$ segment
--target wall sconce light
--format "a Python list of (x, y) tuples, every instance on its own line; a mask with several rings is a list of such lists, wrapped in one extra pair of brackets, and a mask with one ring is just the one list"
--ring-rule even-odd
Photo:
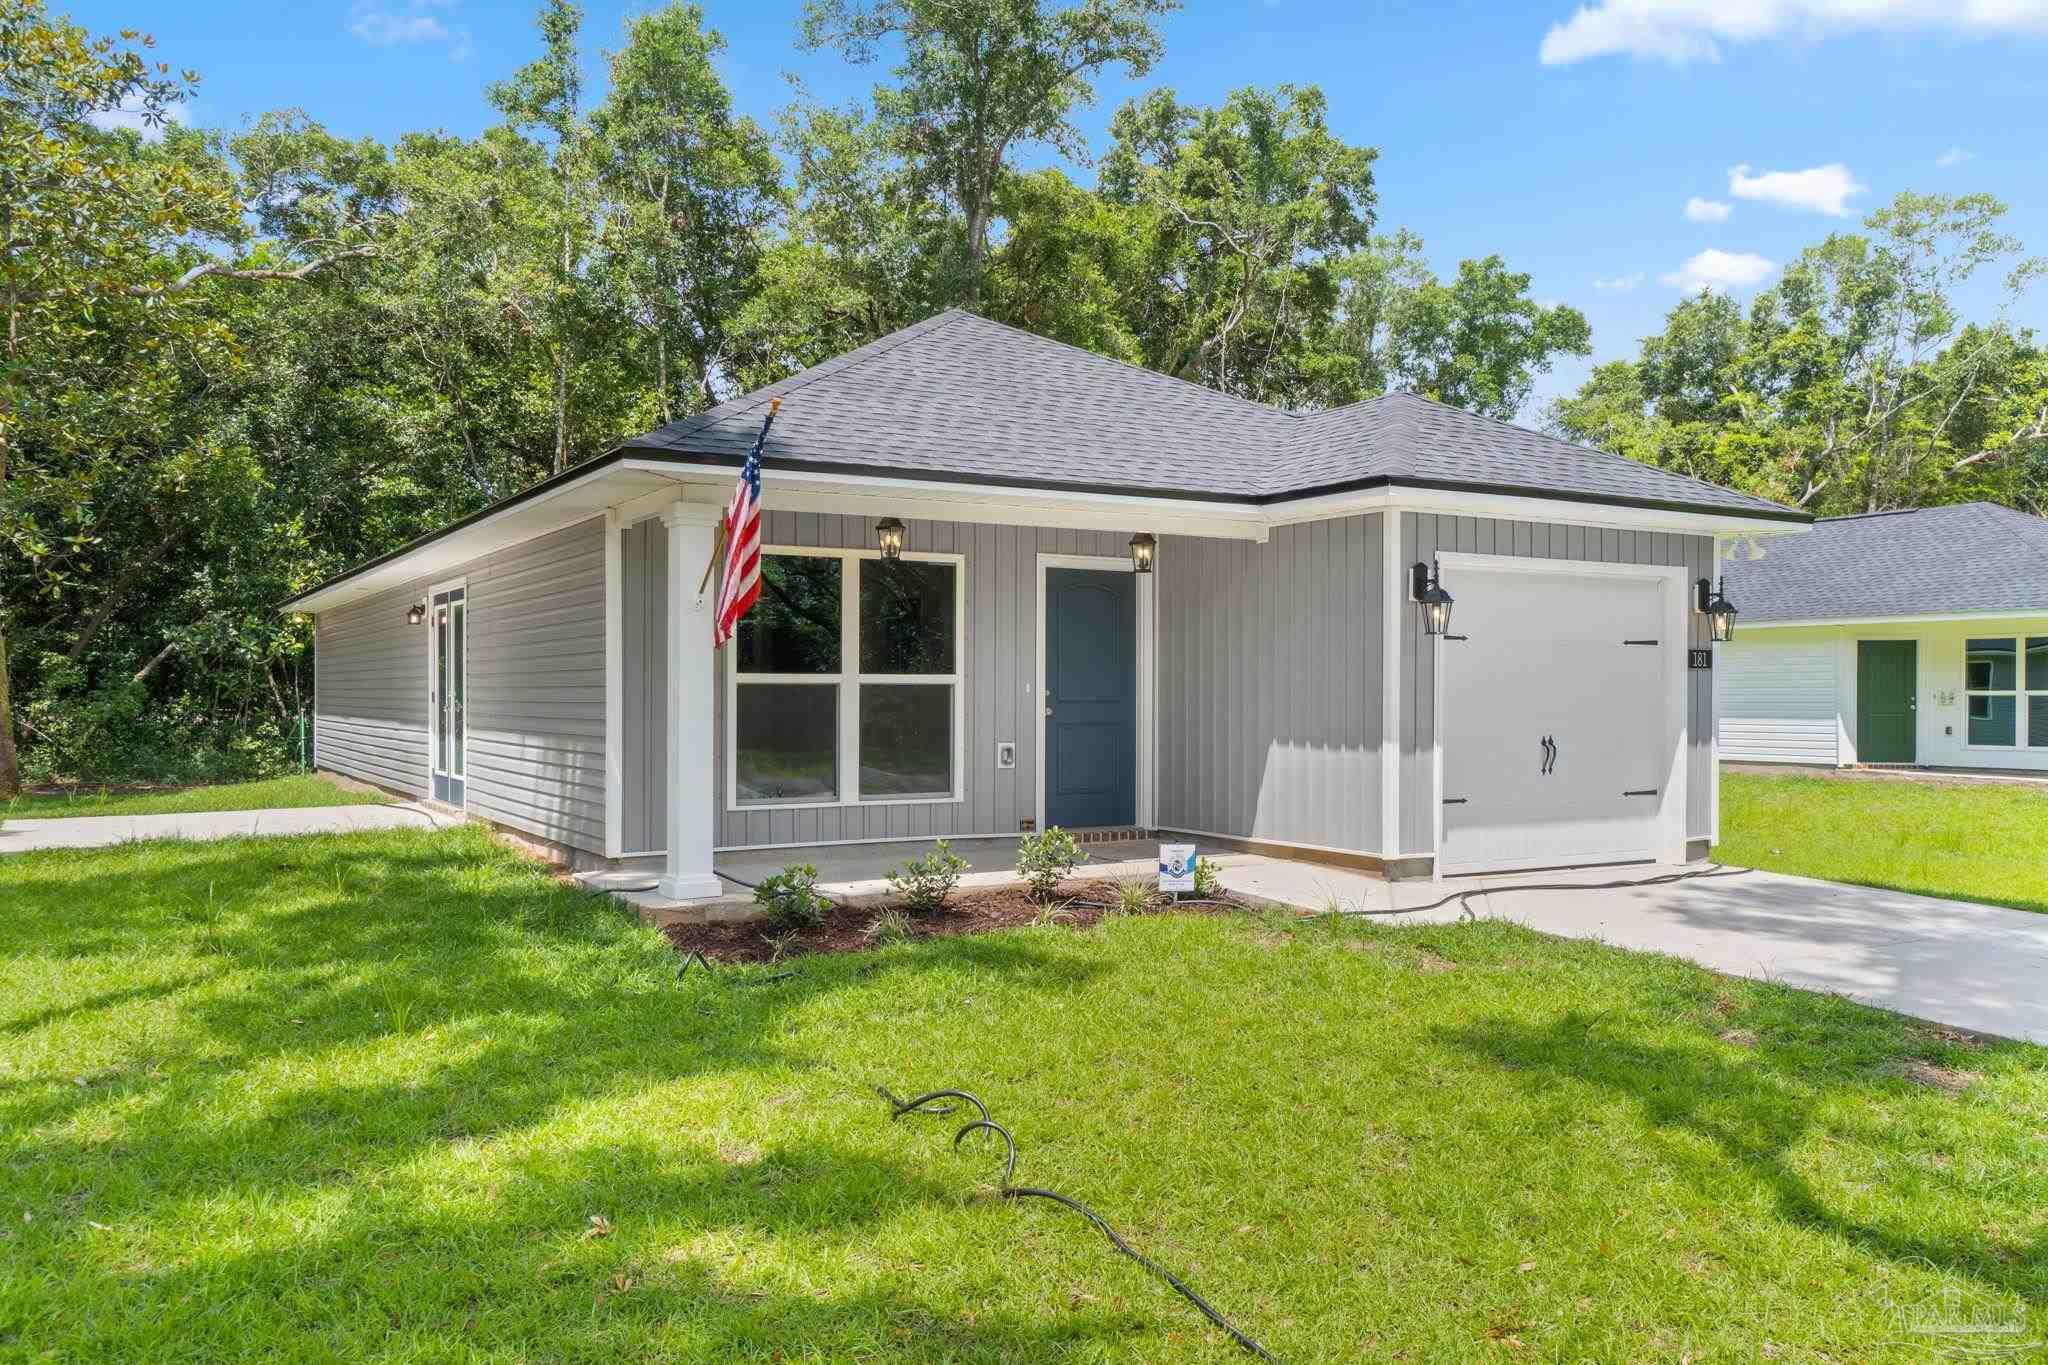
[(892, 516), (882, 519), (876, 526), (881, 556), (885, 560), (899, 560), (903, 552), (906, 528), (902, 521)]
[(1696, 582), (1696, 610), (1709, 618), (1711, 640), (1724, 643), (1732, 638), (1738, 610), (1725, 596), (1721, 588), (1704, 577)]
[(422, 602), (414, 604), (408, 608), (406, 615), (407, 624), (411, 626), (418, 626), (424, 623), (427, 612), (427, 606)]
[(1157, 542), (1152, 533), (1140, 532), (1133, 535), (1128, 544), (1129, 551), (1135, 572), (1145, 574), (1152, 572)]
[(1411, 568), (1411, 598), (1420, 606), (1425, 634), (1429, 636), (1443, 636), (1447, 631), (1454, 599), (1441, 585), (1439, 574), (1435, 565), (1417, 562)]

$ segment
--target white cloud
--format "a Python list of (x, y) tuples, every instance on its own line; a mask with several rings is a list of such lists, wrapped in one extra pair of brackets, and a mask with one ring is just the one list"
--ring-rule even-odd
[(1691, 221), (1701, 223), (1718, 223), (1726, 221), (1731, 212), (1731, 206), (1724, 202), (1693, 196), (1687, 200), (1684, 209), (1684, 216)]
[(469, 29), (450, 30), (432, 11), (451, 7), (455, 0), (408, 0), (388, 7), (379, 0), (355, 0), (349, 32), (374, 48), (427, 43), (447, 43), (452, 61), (465, 61), (475, 52)]
[[(145, 121), (140, 101), (130, 95), (118, 108), (94, 111), (87, 117), (94, 126), (107, 130), (130, 129), (137, 131), (145, 142), (159, 142), (164, 136), (164, 125), (152, 126)], [(162, 110), (168, 122), (182, 125), (188, 122), (189, 111), (185, 103), (171, 103)]]
[(1971, 159), (1974, 154), (1960, 147), (1950, 147), (1936, 158), (1935, 163), (1938, 168), (1951, 168)]
[(1596, 290), (1613, 292), (1633, 290), (1641, 284), (1645, 277), (1644, 272), (1638, 271), (1607, 279), (1595, 279), (1593, 283)]
[(1660, 276), (1661, 282), (1689, 293), (1711, 290), (1727, 290), (1755, 285), (1778, 268), (1775, 263), (1758, 254), (1746, 252), (1728, 252), (1712, 248), (1702, 251), (1685, 261), (1676, 271)]
[(1842, 163), (1829, 164), (1798, 171), (1769, 171), (1754, 175), (1746, 164), (1730, 168), (1727, 190), (1736, 198), (1772, 203), (1783, 207), (1803, 209), (1837, 217), (1847, 214), (1847, 199), (1866, 190)]
[(1614, 54), (1659, 59), (1675, 64), (1720, 59), (1723, 44), (1744, 44), (1783, 36), (1814, 40), (1857, 31), (1935, 31), (1980, 37), (1999, 34), (2048, 32), (2048, 0), (1593, 0), (1579, 6), (1569, 19), (1552, 25), (1541, 42), (1540, 57), (1544, 65), (1560, 65)]

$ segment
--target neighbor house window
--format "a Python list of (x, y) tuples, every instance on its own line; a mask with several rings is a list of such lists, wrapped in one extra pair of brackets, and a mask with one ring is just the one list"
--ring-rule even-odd
[(2026, 641), (2026, 686), (2028, 690), (2027, 707), (2027, 742), (2029, 747), (2048, 748), (2048, 637), (2029, 637)]
[(961, 610), (962, 565), (958, 558), (910, 554), (888, 561), (868, 551), (767, 551), (762, 560), (762, 597), (740, 627), (729, 692), (732, 800), (736, 807), (954, 799), (960, 774)]
[(1972, 746), (2011, 747), (2017, 744), (2019, 699), (2017, 642), (2015, 638), (1970, 638), (1966, 644), (1967, 741)]

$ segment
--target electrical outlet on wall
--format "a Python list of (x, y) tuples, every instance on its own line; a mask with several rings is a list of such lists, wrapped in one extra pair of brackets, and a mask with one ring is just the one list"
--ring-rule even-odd
[(995, 765), (998, 770), (1014, 769), (1016, 765), (1016, 744), (1012, 741), (998, 741), (995, 746)]

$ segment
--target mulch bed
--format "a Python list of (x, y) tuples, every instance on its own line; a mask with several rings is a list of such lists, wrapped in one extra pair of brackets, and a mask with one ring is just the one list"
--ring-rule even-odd
[[(1032, 924), (1051, 910), (1059, 911), (1058, 922), (1073, 928), (1087, 928), (1115, 911), (1117, 882), (1102, 880), (1076, 880), (1060, 884), (1056, 900), (1045, 904), (1032, 899), (1024, 887), (1016, 886), (955, 891), (944, 910), (935, 915), (914, 915), (892, 904), (835, 906), (820, 926), (780, 932), (763, 920), (667, 926), (663, 931), (680, 953), (698, 952), (718, 963), (763, 963), (805, 954), (858, 952), (874, 946), (867, 932), (876, 920), (893, 909), (904, 915), (911, 938), (947, 937), (981, 933)], [(1226, 894), (1212, 901), (1156, 902), (1148, 913), (1212, 914), (1243, 909), (1244, 904)]]

